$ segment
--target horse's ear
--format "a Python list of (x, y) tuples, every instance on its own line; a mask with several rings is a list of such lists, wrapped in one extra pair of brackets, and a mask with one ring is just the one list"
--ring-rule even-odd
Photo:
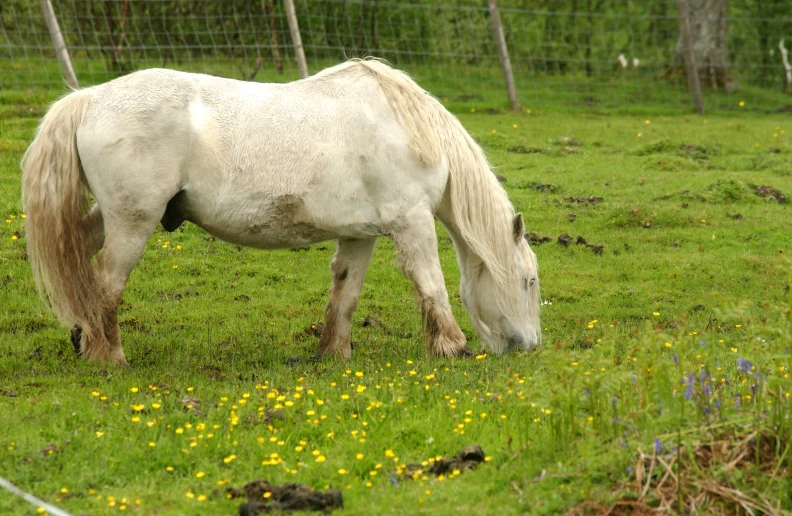
[(525, 231), (525, 227), (523, 217), (521, 213), (517, 213), (513, 220), (513, 236), (515, 243), (519, 243), (524, 237)]

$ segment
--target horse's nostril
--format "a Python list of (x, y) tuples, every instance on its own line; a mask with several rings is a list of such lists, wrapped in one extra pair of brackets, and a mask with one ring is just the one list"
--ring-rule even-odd
[(520, 335), (512, 335), (506, 338), (509, 351), (519, 350), (522, 349), (525, 342), (524, 338)]

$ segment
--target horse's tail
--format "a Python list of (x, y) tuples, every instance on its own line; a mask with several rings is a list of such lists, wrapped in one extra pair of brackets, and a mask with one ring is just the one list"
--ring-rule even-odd
[(367, 59), (355, 62), (364, 67), (377, 77), (397, 119), (411, 137), (411, 147), (422, 162), (428, 165), (438, 164), (445, 156), (449, 172), (449, 191), (454, 225), (465, 240), (483, 260), (498, 282), (507, 283), (510, 272), (504, 265), (503, 257), (512, 256), (511, 221), (514, 214), (511, 204), (492, 170), (484, 152), (462, 125), (440, 102), (419, 86), (405, 73), (395, 69), (376, 59)]
[(88, 188), (77, 149), (76, 133), (88, 107), (92, 96), (90, 90), (74, 91), (54, 104), (39, 125), (35, 138), (22, 159), (22, 202), (27, 215), (26, 224), (27, 253), (39, 293), (65, 326), (77, 324), (86, 330), (101, 331), (100, 311), (96, 305), (100, 302), (99, 285), (92, 263), (91, 247), (88, 243), (89, 236), (82, 221), (88, 204)]

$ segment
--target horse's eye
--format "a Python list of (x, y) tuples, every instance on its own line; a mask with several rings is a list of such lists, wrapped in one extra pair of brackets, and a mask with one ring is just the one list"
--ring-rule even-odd
[(529, 286), (533, 286), (536, 280), (536, 277), (532, 277), (530, 280)]

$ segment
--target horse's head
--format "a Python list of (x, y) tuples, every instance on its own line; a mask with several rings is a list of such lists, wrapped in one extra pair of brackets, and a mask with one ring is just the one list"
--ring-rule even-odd
[(502, 353), (507, 351), (528, 350), (539, 344), (541, 339), (539, 312), (540, 301), (538, 267), (537, 259), (524, 237), (525, 229), (522, 215), (518, 213), (513, 220), (512, 236), (513, 236), (512, 256), (504, 258), (503, 262), (511, 264), (502, 278), (496, 277), (484, 263), (480, 263), (476, 270), (469, 274), (463, 276), (461, 286), (461, 297), (472, 319), (475, 328), (480, 338), (485, 341), (493, 352)]

